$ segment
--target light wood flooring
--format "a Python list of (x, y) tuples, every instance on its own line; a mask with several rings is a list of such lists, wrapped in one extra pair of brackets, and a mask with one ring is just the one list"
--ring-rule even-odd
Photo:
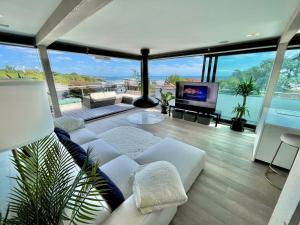
[(255, 134), (249, 130), (242, 133), (238, 133), (230, 130), (228, 126), (220, 125), (217, 129), (213, 126), (207, 126), (181, 120), (166, 117), (164, 121), (160, 123), (151, 125), (137, 125), (129, 123), (126, 118), (131, 113), (137, 112), (134, 110), (124, 113), (88, 123), (87, 127), (96, 133), (100, 133), (112, 128), (120, 126), (133, 126), (141, 128), (161, 137), (172, 137), (204, 150), (207, 154), (207, 159), (204, 170), (196, 180), (188, 194), (189, 199), (187, 203), (177, 209), (178, 211), (171, 224), (172, 225), (267, 225), (280, 193), (280, 191), (270, 185), (264, 178), (264, 173), (267, 167), (260, 163), (250, 162)]

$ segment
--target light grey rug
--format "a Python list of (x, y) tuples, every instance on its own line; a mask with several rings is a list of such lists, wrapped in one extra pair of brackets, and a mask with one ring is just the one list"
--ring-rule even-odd
[(139, 113), (130, 114), (127, 118), (128, 121), (135, 124), (153, 124), (158, 123), (164, 120), (164, 115), (158, 112), (137, 112)]
[(138, 128), (133, 127), (129, 126), (122, 126), (110, 130), (99, 135), (99, 139), (100, 138), (104, 141), (115, 147), (115, 148), (120, 154), (124, 154), (133, 159), (135, 158), (146, 149), (150, 146), (155, 144), (161, 141), (163, 139), (162, 138), (155, 136), (151, 133)]

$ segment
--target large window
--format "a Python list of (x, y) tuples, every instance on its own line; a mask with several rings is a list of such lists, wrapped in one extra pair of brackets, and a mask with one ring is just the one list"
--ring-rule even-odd
[(300, 50), (288, 50), (285, 55), (285, 58), (281, 70), (280, 75), (272, 101), (271, 107), (281, 109), (297, 111), (300, 111), (300, 60), (299, 53), (300, 55)]
[(39, 58), (38, 54), (37, 49), (34, 48), (5, 45), (0, 45), (0, 79), (31, 79), (44, 80), (44, 75)]
[(233, 95), (233, 90), (236, 85), (242, 80), (248, 80), (252, 77), (256, 84), (256, 86), (259, 91), (260, 92), (247, 98), (247, 104), (249, 111), (249, 115), (244, 116), (250, 124), (256, 124), (259, 116), (260, 111), (262, 106), (263, 98), (270, 74), (272, 69), (273, 63), (275, 56), (275, 52), (264, 52), (262, 53), (254, 53), (224, 56), (219, 57), (217, 70), (216, 77), (216, 81), (220, 83), (220, 87), (217, 105), (217, 109), (222, 111), (222, 117), (230, 120), (234, 115), (232, 112), (234, 107), (238, 104), (242, 102), (242, 97)]
[(159, 91), (161, 87), (165, 91), (169, 91), (175, 94), (175, 85), (176, 81), (201, 81), (201, 73), (202, 69), (203, 57), (201, 56), (193, 56), (191, 57), (181, 57), (169, 59), (150, 60), (149, 64), (150, 94), (160, 98)]
[(60, 106), (62, 112), (76, 110), (86, 108), (83, 102), (83, 97), (95, 92), (102, 93), (100, 92), (114, 91), (118, 93), (125, 93), (133, 95), (140, 95), (139, 71), (140, 69), (140, 62), (136, 60), (121, 59), (90, 55), (57, 51), (48, 51), (51, 67), (54, 74), (54, 78)]

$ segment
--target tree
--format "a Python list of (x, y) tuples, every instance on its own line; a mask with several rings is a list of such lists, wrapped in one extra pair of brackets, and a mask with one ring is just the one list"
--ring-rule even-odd
[[(243, 81), (248, 80), (252, 77), (255, 81), (255, 85), (257, 89), (261, 91), (265, 90), (267, 84), (271, 73), (274, 61), (273, 59), (268, 59), (263, 61), (258, 65), (242, 71), (240, 70), (236, 70), (226, 79), (220, 80), (220, 89), (224, 91), (229, 91), (233, 93), (234, 88), (239, 82)], [(295, 59), (291, 58), (285, 58), (282, 66), (281, 73), (279, 79), (277, 83), (276, 91), (285, 91), (290, 89), (294, 87), (300, 87), (300, 60)]]

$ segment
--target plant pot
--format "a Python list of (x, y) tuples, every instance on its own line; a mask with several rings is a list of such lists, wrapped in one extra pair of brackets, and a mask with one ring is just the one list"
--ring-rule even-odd
[(168, 112), (167, 111), (168, 107), (166, 106), (161, 105), (161, 113), (163, 114), (167, 114)]
[(231, 126), (230, 128), (235, 131), (242, 132), (244, 131), (244, 127), (247, 121), (244, 119), (240, 119), (232, 118), (231, 122), (232, 120)]

